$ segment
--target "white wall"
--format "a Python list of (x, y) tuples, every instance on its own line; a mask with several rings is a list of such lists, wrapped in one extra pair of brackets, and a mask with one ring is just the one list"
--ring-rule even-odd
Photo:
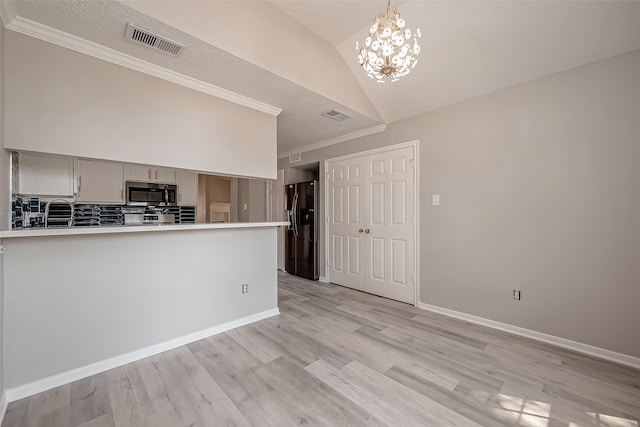
[[(276, 227), (262, 228), (175, 231), (6, 239), (5, 272), (6, 387), (11, 388), (200, 331), (247, 316), (277, 308)], [(241, 283), (249, 284), (249, 293), (241, 294)]]
[[(640, 358), (637, 327), (640, 323), (640, 262), (640, 85), (640, 50), (549, 76), (388, 126), (386, 132), (304, 153), (305, 159), (311, 162), (419, 138), (420, 172), (420, 302), (426, 303), (553, 335)], [(512, 289), (522, 290), (523, 299), (515, 303), (511, 298)], [(441, 206), (430, 205), (431, 194), (441, 195)], [(324, 272), (324, 245), (322, 241), (321, 276)], [(287, 159), (280, 159), (279, 167), (287, 167)], [(320, 232), (324, 236), (324, 220)]]
[(3, 51), (5, 56), (5, 104), (6, 133), (5, 146), (14, 149), (163, 166), (214, 173), (276, 179), (276, 117), (61, 47), (11, 31), (6, 31)]

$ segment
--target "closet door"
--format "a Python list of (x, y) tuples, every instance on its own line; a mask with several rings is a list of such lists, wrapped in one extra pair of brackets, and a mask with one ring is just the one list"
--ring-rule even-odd
[(414, 147), (403, 147), (341, 160), (327, 162), (328, 219), (329, 277), (331, 282), (408, 303), (415, 304), (415, 228), (414, 224), (415, 206), (414, 188), (415, 184)]
[(329, 184), (327, 188), (329, 201), (328, 217), (329, 240), (327, 244), (329, 248), (329, 276), (332, 282), (364, 291), (364, 283), (365, 273), (363, 265), (364, 257), (364, 230), (362, 224), (362, 214), (363, 204), (362, 195), (364, 187), (362, 162), (360, 158), (329, 163), (328, 174)]
[(364, 248), (366, 272), (365, 277), (365, 291), (378, 295), (409, 303), (415, 303), (415, 288), (413, 275), (414, 267), (414, 228), (413, 147), (371, 155), (365, 158), (366, 189), (364, 193), (366, 204), (364, 225), (365, 229)]

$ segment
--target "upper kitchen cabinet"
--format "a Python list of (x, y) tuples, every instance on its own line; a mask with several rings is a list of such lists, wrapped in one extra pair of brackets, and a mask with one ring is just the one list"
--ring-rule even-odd
[(194, 206), (197, 205), (198, 187), (198, 173), (183, 171), (177, 171), (178, 185), (178, 205)]
[(87, 160), (77, 160), (78, 182), (78, 193), (76, 201), (80, 203), (103, 203), (124, 204), (124, 167), (121, 163)]
[(170, 168), (156, 167), (141, 165), (129, 164), (125, 166), (125, 181), (150, 182), (157, 183), (176, 184), (176, 174), (175, 170)]
[(46, 156), (26, 154), (20, 154), (19, 159), (19, 193), (25, 195), (69, 197), (74, 195), (74, 189), (73, 180), (74, 172), (72, 159), (68, 158)]

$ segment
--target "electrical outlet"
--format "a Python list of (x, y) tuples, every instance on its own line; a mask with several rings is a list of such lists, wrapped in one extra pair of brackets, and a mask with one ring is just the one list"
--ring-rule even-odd
[(517, 290), (513, 290), (513, 299), (516, 300), (521, 300), (521, 291)]
[(242, 291), (243, 295), (244, 293), (248, 293), (248, 284), (242, 284)]
[(440, 196), (438, 195), (432, 195), (432, 205), (435, 206), (439, 206), (440, 204)]

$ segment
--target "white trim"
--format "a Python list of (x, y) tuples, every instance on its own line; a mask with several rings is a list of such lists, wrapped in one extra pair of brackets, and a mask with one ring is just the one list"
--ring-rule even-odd
[(640, 358), (635, 357), (594, 346), (547, 334), (524, 328), (457, 311), (419, 302), (418, 307), (422, 309), (458, 319), (488, 327), (560, 347), (591, 356), (638, 369), (640, 369)]
[[(323, 212), (326, 212), (329, 205), (328, 177), (329, 163), (354, 158), (403, 149), (409, 147), (413, 148), (413, 152), (414, 160), (413, 164), (414, 172), (413, 178), (414, 182), (414, 216), (415, 222), (413, 235), (414, 253), (414, 300), (413, 305), (418, 307), (419, 301), (419, 259), (419, 201), (419, 155), (418, 151), (419, 143), (419, 139), (406, 142), (385, 146), (363, 151), (349, 154), (324, 160), (325, 187)], [(329, 230), (328, 217), (324, 216), (323, 220), (325, 233), (325, 260), (330, 260)], [(330, 265), (325, 265), (326, 271), (325, 281), (330, 282)]]
[(318, 281), (324, 283), (329, 283), (328, 279), (327, 278), (323, 276), (319, 276), (319, 277)]
[[(143, 60), (78, 37), (19, 16), (5, 23), (6, 28), (42, 40), (109, 62), (189, 88), (243, 106), (275, 116), (279, 115), (282, 109), (267, 104), (188, 76), (158, 66)], [(6, 2), (2, 1), (3, 6)]]
[(6, 391), (3, 391), (1, 396), (0, 397), (0, 425), (1, 425), (4, 419), (8, 405), (9, 401), (8, 403), (7, 395)]
[(93, 375), (148, 357), (227, 331), (236, 328), (280, 314), (279, 309), (275, 308), (261, 312), (184, 336), (128, 353), (68, 371), (12, 388), (5, 391), (6, 397), (5, 401), (11, 402)]
[(354, 139), (366, 136), (384, 131), (386, 128), (386, 124), (381, 124), (372, 127), (353, 132), (330, 139), (317, 142), (294, 149), (278, 153), (278, 158), (284, 158), (294, 153), (302, 153), (321, 148)]

